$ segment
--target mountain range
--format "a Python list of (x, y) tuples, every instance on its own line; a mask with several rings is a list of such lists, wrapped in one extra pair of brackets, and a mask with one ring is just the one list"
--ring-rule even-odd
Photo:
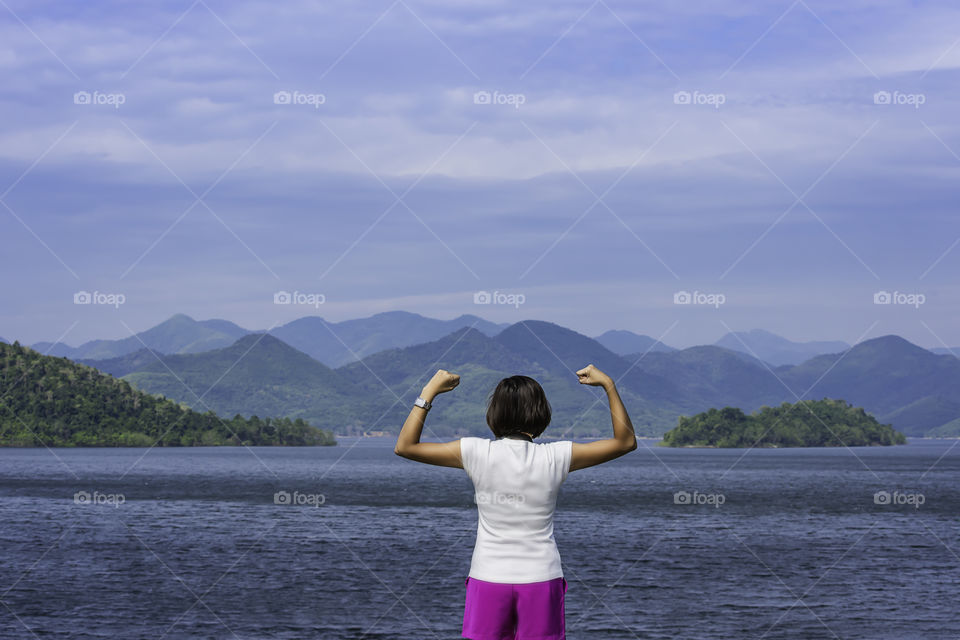
[[(383, 312), (367, 318), (330, 322), (315, 316), (304, 317), (272, 329), (270, 333), (328, 366), (337, 366), (358, 360), (377, 351), (435, 340), (460, 328), (472, 326), (488, 335), (494, 335), (505, 327), (471, 315), (464, 315), (452, 320), (440, 320), (404, 311)], [(198, 321), (184, 314), (176, 314), (167, 320), (143, 332), (118, 340), (93, 340), (74, 348), (62, 343), (39, 342), (30, 346), (35, 350), (49, 355), (74, 359), (109, 359), (127, 355), (145, 348), (163, 354), (189, 354), (227, 347), (243, 336), (257, 332), (245, 329), (229, 321), (217, 319)]]
[[(398, 430), (412, 401), (435, 368), (446, 368), (462, 375), (458, 390), (437, 400), (426, 432), (436, 435), (485, 432), (484, 408), (487, 396), (501, 377), (522, 373), (541, 381), (554, 407), (554, 434), (603, 435), (609, 432), (609, 416), (603, 392), (578, 384), (574, 371), (591, 362), (615, 378), (639, 435), (658, 435), (673, 427), (680, 415), (691, 415), (713, 407), (736, 406), (747, 412), (800, 399), (838, 398), (861, 407), (908, 435), (960, 435), (960, 358), (936, 354), (892, 334), (871, 339), (833, 353), (815, 355), (798, 364), (775, 364), (745, 352), (711, 344), (677, 349), (627, 336), (603, 334), (621, 350), (647, 345), (645, 350), (621, 355), (595, 339), (549, 322), (527, 320), (500, 328), (467, 315), (452, 321), (418, 322), (416, 314), (401, 313), (369, 322), (371, 336), (363, 336), (362, 323), (353, 328), (350, 351), (363, 357), (333, 368), (281, 339), (276, 332), (246, 334), (226, 346), (202, 352), (165, 354), (143, 348), (114, 358), (79, 360), (147, 391), (164, 395), (200, 409), (210, 408), (223, 415), (297, 416), (340, 434)], [(471, 324), (419, 343), (370, 351), (397, 339), (388, 321), (392, 317), (418, 327), (430, 325), (438, 332), (467, 320)], [(328, 335), (338, 330), (312, 321), (292, 323), (306, 341), (312, 325)], [(752, 343), (783, 347), (783, 342), (760, 334)], [(838, 343), (817, 343), (835, 349)]]
[[(471, 326), (491, 338), (507, 327), (507, 323), (494, 323), (473, 315), (464, 315), (451, 320), (441, 320), (403, 311), (390, 311), (363, 318), (331, 323), (318, 316), (307, 316), (268, 330), (271, 334), (330, 367), (342, 366), (383, 350), (414, 345), (436, 340), (460, 328)], [(178, 314), (145, 331), (117, 340), (93, 340), (74, 347), (62, 343), (38, 342), (31, 345), (33, 349), (51, 355), (73, 359), (106, 359), (119, 357), (146, 348), (165, 354), (197, 353), (229, 346), (242, 336), (260, 331), (248, 330), (230, 321), (219, 319), (197, 321), (184, 314)], [(795, 342), (761, 329), (729, 333), (713, 344), (749, 355), (774, 365), (797, 364), (817, 355), (841, 352), (850, 346), (839, 341)], [(621, 356), (678, 350), (649, 336), (622, 329), (608, 331), (593, 338), (610, 351)], [(949, 352), (945, 348), (933, 352)]]

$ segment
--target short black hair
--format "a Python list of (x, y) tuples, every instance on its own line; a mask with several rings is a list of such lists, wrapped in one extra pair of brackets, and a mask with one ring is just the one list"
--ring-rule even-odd
[(497, 438), (521, 432), (529, 433), (534, 438), (539, 437), (550, 423), (551, 417), (551, 408), (541, 385), (534, 379), (522, 374), (501, 379), (489, 398), (486, 416), (487, 423)]

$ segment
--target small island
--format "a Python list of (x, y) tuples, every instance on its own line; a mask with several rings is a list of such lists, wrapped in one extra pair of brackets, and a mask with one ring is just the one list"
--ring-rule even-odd
[(254, 446), (331, 446), (337, 443), (331, 431), (315, 428), (302, 419), (245, 417), (238, 415), (225, 419), (210, 411), (198, 412), (162, 396), (149, 394), (133, 388), (128, 382), (66, 359), (43, 355), (16, 342), (11, 345), (0, 342), (0, 389), (2, 393), (0, 412), (0, 447), (105, 447)]
[(862, 408), (852, 406), (842, 400), (825, 398), (821, 400), (801, 401), (794, 404), (785, 402), (776, 407), (764, 407), (749, 415), (734, 407), (714, 408), (690, 417), (680, 415), (677, 426), (664, 435), (661, 446), (686, 447), (744, 448), (753, 447), (824, 447), (847, 446), (886, 446), (906, 443), (906, 437), (889, 425), (881, 424)]

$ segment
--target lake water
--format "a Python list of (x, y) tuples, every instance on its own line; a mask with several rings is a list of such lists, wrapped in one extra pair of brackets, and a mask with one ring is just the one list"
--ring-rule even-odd
[[(345, 439), (332, 448), (260, 448), (0, 450), (0, 638), (167, 638), (402, 639), (459, 638), (466, 576), (477, 526), (471, 486), (462, 470), (425, 466), (394, 456), (392, 438)], [(960, 637), (956, 606), (960, 590), (960, 444), (955, 440), (916, 440), (905, 446), (886, 448), (758, 450), (664, 449), (644, 441), (636, 451), (610, 464), (571, 473), (561, 491), (554, 529), (568, 581), (567, 626), (571, 640), (638, 638), (859, 638), (900, 640)]]

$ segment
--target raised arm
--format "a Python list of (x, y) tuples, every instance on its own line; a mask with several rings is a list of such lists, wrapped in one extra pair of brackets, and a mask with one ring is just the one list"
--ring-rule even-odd
[(591, 364), (577, 372), (580, 383), (595, 386), (602, 386), (607, 394), (614, 434), (612, 438), (586, 443), (572, 443), (570, 471), (576, 470), (600, 464), (621, 456), (638, 448), (632, 424), (613, 381), (610, 377)]
[[(441, 466), (463, 468), (459, 440), (442, 443), (420, 443), (420, 436), (428, 410), (414, 405), (411, 410), (401, 429), (395, 448), (395, 454), (416, 461)], [(421, 397), (428, 402), (432, 402), (437, 395), (450, 391), (459, 384), (460, 376), (441, 369), (437, 371), (421, 392)]]

